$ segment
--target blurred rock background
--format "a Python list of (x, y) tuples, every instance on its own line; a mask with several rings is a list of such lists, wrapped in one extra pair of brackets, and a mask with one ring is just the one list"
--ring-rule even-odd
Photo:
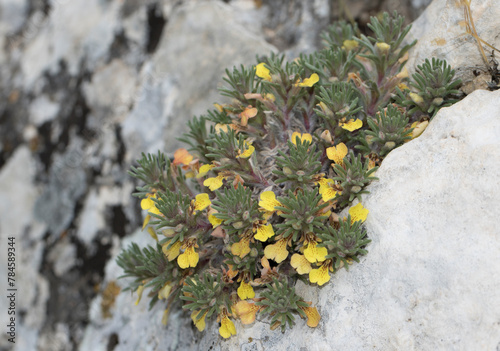
[[(256, 56), (282, 51), (292, 58), (320, 47), (319, 33), (335, 20), (353, 18), (364, 31), (370, 15), (396, 10), (411, 23), (423, 10), (430, 0), (351, 0), (347, 1), (253, 0), (0, 0), (0, 235), (2, 268), (6, 262), (6, 238), (15, 236), (17, 244), (17, 331), (16, 350), (94, 350), (84, 335), (93, 314), (105, 314), (112, 308), (119, 286), (103, 279), (107, 262), (120, 251), (123, 239), (137, 230), (143, 220), (138, 201), (130, 196), (136, 185), (126, 172), (142, 152), (155, 152), (159, 149), (171, 154), (181, 145), (176, 139), (185, 129), (185, 122), (194, 115), (200, 115), (221, 99), (217, 92), (224, 70), (240, 64), (254, 65)], [(120, 349), (120, 339), (113, 333), (107, 340), (97, 340), (102, 350)], [(6, 325), (6, 300), (0, 300), (0, 325)], [(0, 350), (10, 350), (12, 346), (3, 332), (0, 337)], [(6, 282), (6, 269), (0, 271), (0, 287)], [(135, 235), (148, 238), (144, 232)]]

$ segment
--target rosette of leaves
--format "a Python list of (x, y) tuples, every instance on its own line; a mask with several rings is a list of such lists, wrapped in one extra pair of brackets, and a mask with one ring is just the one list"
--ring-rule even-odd
[(398, 15), (395, 11), (392, 17), (387, 13), (384, 13), (381, 20), (373, 16), (367, 26), (375, 33), (374, 37), (369, 37), (362, 35), (357, 40), (363, 48), (359, 55), (363, 59), (358, 61), (363, 65), (364, 69), (360, 71), (360, 79), (354, 78), (354, 82), (360, 91), (367, 115), (373, 116), (377, 111), (388, 103), (395, 88), (408, 75), (404, 73), (400, 74), (402, 68), (407, 59), (408, 50), (416, 44), (416, 40), (409, 44), (403, 46), (403, 40), (411, 28), (411, 24), (403, 28), (404, 17)]
[(431, 118), (443, 107), (447, 107), (458, 101), (458, 96), (461, 92), (457, 89), (461, 84), (461, 80), (454, 78), (455, 72), (447, 62), (433, 57), (430, 62), (427, 58), (422, 65), (418, 65), (416, 72), (412, 75), (412, 79), (409, 83), (410, 89), (402, 91), (397, 88), (397, 95), (395, 98), (396, 103), (404, 107), (407, 107), (409, 115), (418, 114), (428, 114)]
[(295, 319), (294, 314), (297, 314), (303, 317), (306, 317), (303, 309), (309, 307), (308, 303), (304, 302), (302, 298), (295, 293), (295, 289), (289, 286), (288, 281), (285, 279), (278, 280), (274, 279), (272, 284), (266, 284), (266, 290), (261, 295), (261, 300), (256, 302), (256, 305), (263, 307), (261, 314), (269, 314), (271, 317), (271, 329), (273, 330), (280, 326), (283, 333), (287, 326), (292, 327)]
[(251, 189), (248, 187), (244, 187), (239, 184), (236, 188), (232, 187), (225, 188), (224, 191), (216, 191), (216, 200), (213, 201), (212, 206), (217, 212), (214, 216), (223, 221), (221, 225), (230, 235), (235, 234), (240, 234), (249, 228), (252, 228), (252, 224), (260, 215), (257, 202), (253, 199)]
[(361, 159), (361, 155), (355, 156), (351, 150), (348, 156), (344, 160), (343, 165), (337, 164), (333, 164), (333, 169), (336, 175), (333, 180), (338, 181), (342, 191), (340, 195), (337, 195), (336, 200), (341, 207), (350, 203), (355, 199), (361, 200), (361, 195), (369, 192), (365, 188), (371, 181), (379, 179), (371, 175), (377, 170), (377, 167), (369, 168), (369, 159), (366, 159), (364, 164)]
[(359, 262), (359, 257), (367, 254), (368, 251), (364, 248), (372, 241), (367, 236), (366, 230), (363, 228), (361, 220), (353, 222), (349, 214), (348, 217), (339, 221), (339, 227), (329, 226), (325, 227), (325, 230), (317, 235), (322, 241), (319, 246), (326, 247), (328, 251), (327, 259), (333, 259), (334, 263), (334, 269), (337, 270), (342, 267), (345, 267), (348, 271), (348, 266), (354, 261)]
[[(168, 283), (174, 282), (174, 287), (181, 277), (178, 270), (173, 263), (168, 261), (162, 250), (161, 246), (157, 244), (156, 247), (148, 246), (141, 250), (137, 244), (133, 243), (117, 257), (117, 264), (124, 270), (124, 274), (119, 278), (134, 278), (123, 291), (130, 290), (134, 292), (150, 287), (152, 299), (150, 301), (149, 308), (152, 308), (158, 301), (158, 292)], [(175, 291), (172, 295), (172, 300), (176, 295)]]
[(321, 122), (325, 129), (329, 130), (334, 139), (336, 137), (343, 141), (348, 137), (348, 132), (341, 127), (341, 123), (355, 119), (358, 113), (362, 110), (362, 106), (360, 104), (359, 94), (357, 90), (352, 84), (345, 82), (336, 82), (327, 87), (320, 87), (317, 97), (319, 104), (318, 103), (319, 108), (315, 109), (316, 114), (320, 117)]
[(296, 139), (296, 145), (289, 141), (288, 142), (289, 153), (288, 155), (278, 149), (280, 156), (276, 158), (276, 164), (279, 168), (278, 170), (274, 170), (273, 173), (279, 177), (275, 181), (276, 184), (287, 183), (289, 188), (294, 189), (306, 186), (312, 187), (313, 184), (319, 180), (320, 174), (318, 174), (322, 166), (320, 161), (320, 152), (316, 150), (316, 145), (312, 145), (309, 141), (302, 142), (298, 136)]
[(215, 276), (209, 272), (205, 272), (202, 274), (188, 277), (184, 280), (184, 284), (181, 290), (180, 299), (186, 302), (182, 308), (198, 312), (197, 318), (210, 318), (214, 313), (219, 314), (223, 309), (231, 311), (232, 302), (230, 296), (231, 289), (228, 287), (233, 283), (224, 281), (221, 274), (219, 273)]
[(366, 155), (370, 155), (372, 158), (381, 159), (387, 155), (393, 149), (401, 145), (406, 141), (411, 139), (412, 128), (408, 129), (409, 118), (396, 105), (390, 104), (386, 108), (379, 111), (374, 118), (367, 118), (368, 129), (363, 132), (359, 140), (361, 144), (355, 147), (359, 149)]
[(321, 202), (321, 196), (316, 189), (303, 189), (294, 194), (292, 190), (288, 190), (288, 196), (277, 198), (282, 205), (275, 208), (282, 212), (279, 217), (284, 218), (284, 222), (274, 225), (278, 228), (277, 233), (280, 237), (285, 238), (291, 237), (294, 243), (308, 233), (314, 233), (324, 227), (324, 223), (327, 217), (321, 212), (330, 204)]

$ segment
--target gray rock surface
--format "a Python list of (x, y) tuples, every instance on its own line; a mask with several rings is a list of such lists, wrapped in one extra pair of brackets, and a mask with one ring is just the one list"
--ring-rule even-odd
[[(242, 63), (253, 64), (256, 54), (267, 54), (276, 47), (290, 57), (313, 50), (320, 44), (319, 34), (332, 20), (345, 15), (337, 5), (325, 0), (304, 1), (198, 0), (109, 0), (56, 0), (50, 1), (0, 0), (0, 199), (0, 239), (14, 235), (18, 241), (19, 287), (23, 287), (18, 297), (18, 350), (73, 350), (83, 341), (85, 328), (94, 312), (89, 301), (103, 293), (107, 282), (103, 282), (105, 264), (117, 253), (121, 239), (139, 227), (142, 220), (138, 202), (131, 197), (135, 184), (126, 172), (141, 152), (162, 149), (170, 155), (180, 144), (176, 139), (183, 130), (187, 119), (204, 112), (220, 99), (216, 92), (223, 70)], [(364, 0), (345, 2), (357, 20), (366, 21), (368, 15), (395, 8), (412, 18), (410, 8), (419, 8), (429, 0), (412, 5), (410, 0), (395, 2), (387, 0), (376, 3)], [(178, 329), (169, 329), (173, 336), (179, 330), (188, 330), (179, 339), (187, 337), (199, 342), (199, 335), (180, 325), (191, 323), (181, 318)], [(0, 339), (0, 351), (12, 348), (2, 332)]]
[[(80, 350), (105, 350), (101, 345), (115, 333), (118, 337), (120, 350), (160, 349), (205, 350), (213, 346), (213, 350), (327, 350), (348, 348), (358, 350), (492, 350), (500, 346), (500, 278), (498, 274), (500, 251), (500, 232), (495, 219), (500, 210), (499, 196), (500, 158), (500, 91), (488, 92), (479, 90), (453, 106), (441, 110), (421, 136), (392, 152), (377, 172), (378, 181), (370, 185), (370, 193), (362, 202), (371, 211), (365, 225), (370, 237), (369, 254), (347, 272), (343, 270), (334, 276), (329, 284), (320, 289), (300, 284), (297, 288), (298, 293), (318, 306), (322, 319), (317, 329), (308, 328), (300, 319), (294, 328), (284, 333), (269, 331), (269, 321), (259, 320), (249, 327), (236, 322), (238, 335), (226, 341), (221, 338), (214, 323), (201, 335), (195, 331), (188, 318), (180, 318), (163, 329), (160, 322), (163, 310), (159, 307), (147, 312), (145, 300), (133, 307), (134, 297), (124, 293), (118, 297), (112, 319), (105, 321), (99, 313), (99, 298), (93, 302), (94, 312)], [(116, 264), (111, 260), (106, 269), (106, 281), (115, 280), (120, 273)], [(130, 239), (144, 244), (149, 238), (147, 234), (138, 232)]]
[[(488, 67), (494, 67), (493, 61), (486, 63), (481, 54), (477, 43), (473, 36), (466, 32), (464, 9), (457, 0), (434, 0), (414, 23), (408, 36), (410, 40), (417, 39), (419, 43), (410, 51), (410, 58), (407, 64), (408, 69), (412, 73), (417, 65), (422, 64), (426, 58), (436, 57), (447, 61), (456, 71), (456, 77), (462, 79), (465, 86), (464, 91), (469, 93), (476, 89), (487, 89), (487, 82), (491, 82), (491, 76), (488, 72)], [(471, 11), (476, 30), (480, 38), (496, 48), (500, 48), (500, 39), (497, 25), (500, 14), (500, 9), (495, 1), (487, 0), (483, 1), (471, 1)], [(483, 44), (488, 61), (492, 60), (492, 50)]]

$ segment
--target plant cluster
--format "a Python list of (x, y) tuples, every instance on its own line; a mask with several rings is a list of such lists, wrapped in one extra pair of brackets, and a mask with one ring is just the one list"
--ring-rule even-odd
[[(270, 319), (272, 329), (293, 326), (296, 316), (307, 319), (309, 327), (316, 327), (321, 319), (318, 310), (295, 292), (294, 286), (297, 279), (319, 287), (328, 282), (337, 270), (348, 267), (367, 253), (366, 248), (370, 241), (362, 224), (369, 214), (360, 201), (378, 166), (388, 152), (416, 136), (413, 127), (431, 117), (436, 110), (453, 102), (450, 98), (458, 84), (446, 63), (439, 60), (426, 61), (409, 83), (404, 65), (410, 48), (416, 43), (403, 44), (410, 27), (402, 27), (403, 17), (385, 14), (380, 19), (372, 18), (369, 26), (375, 36), (370, 37), (360, 34), (356, 25), (339, 22), (323, 35), (326, 45), (321, 51), (286, 62), (284, 57), (272, 54), (259, 60), (257, 66), (228, 69), (222, 94), (232, 99), (188, 123), (189, 130), (182, 139), (190, 149), (177, 149), (172, 161), (161, 154), (144, 156), (129, 173), (144, 183), (134, 195), (142, 199), (141, 208), (148, 211), (143, 226), (156, 241), (156, 245), (140, 249), (134, 244), (119, 256), (118, 263), (132, 280), (128, 289), (138, 294), (138, 303), (146, 288), (152, 304), (165, 299), (165, 324), (172, 307), (176, 305), (190, 311), (193, 322), (200, 331), (205, 328), (206, 319), (216, 316), (220, 334), (224, 339), (236, 334), (235, 318), (246, 324), (254, 323), (257, 314)], [(415, 102), (414, 94), (424, 102)]]

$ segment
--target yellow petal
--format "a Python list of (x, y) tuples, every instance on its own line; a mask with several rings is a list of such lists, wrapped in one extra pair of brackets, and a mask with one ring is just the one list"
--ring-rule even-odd
[(256, 312), (259, 311), (260, 307), (254, 304), (247, 301), (240, 301), (234, 305), (233, 309), (240, 320), (241, 320), (242, 324), (246, 325), (250, 324), (254, 322), (256, 318)]
[(308, 326), (313, 328), (318, 326), (321, 317), (316, 307), (304, 307), (306, 308), (302, 308), (302, 309), (305, 313), (307, 317), (307, 324)]
[(141, 208), (144, 210), (149, 210), (150, 208), (155, 206), (155, 204), (153, 200), (149, 197), (142, 200), (141, 201)]
[(318, 74), (314, 73), (308, 78), (306, 78), (301, 82), (297, 84), (296, 85), (296, 86), (305, 87), (311, 87), (320, 80)]
[(138, 305), (142, 297), (142, 294), (145, 287), (143, 286), (145, 285), (140, 285), (137, 289), (136, 291), (138, 295), (138, 297), (135, 303), (135, 305)]
[(339, 124), (342, 128), (351, 132), (353, 131), (361, 128), (363, 124), (361, 120), (360, 119), (353, 120), (351, 120), (346, 123), (339, 123)]
[(201, 193), (201, 194), (196, 195), (194, 210), (196, 214), (197, 211), (201, 211), (208, 207), (211, 203), (210, 198), (209, 200), (209, 195), (205, 193)]
[(144, 230), (144, 229), (147, 225), (149, 222), (151, 218), (151, 215), (149, 214), (147, 214), (143, 222), (142, 230)]
[(233, 322), (226, 316), (222, 319), (221, 323), (221, 327), (219, 328), (219, 332), (222, 337), (227, 339), (228, 338), (233, 335), (236, 335), (236, 330)]
[(218, 177), (207, 178), (203, 183), (203, 185), (209, 187), (210, 191), (214, 191), (219, 188), (223, 185), (223, 181), (224, 177), (221, 175), (216, 176)]
[(148, 230), (147, 230), (151, 237), (156, 241), (158, 241), (158, 238), (155, 231), (152, 227), (149, 227)]
[(269, 69), (265, 67), (265, 63), (259, 63), (256, 67), (256, 75), (259, 77), (265, 79), (263, 80), (271, 81), (271, 77)]
[(242, 280), (240, 286), (237, 290), (237, 293), (239, 297), (241, 300), (245, 300), (249, 298), (253, 298), (255, 297), (255, 293), (253, 287), (248, 283)]
[(364, 222), (366, 219), (369, 212), (369, 210), (363, 207), (364, 206), (360, 203), (357, 204), (349, 209), (349, 213), (351, 216), (351, 223), (358, 221)]
[(287, 244), (288, 239), (282, 239), (275, 243), (276, 244), (269, 245), (266, 247), (264, 252), (267, 259), (272, 259), (278, 263), (279, 263), (286, 259), (288, 255)]
[(216, 217), (214, 216), (216, 215), (209, 215), (208, 218), (209, 222), (212, 224), (213, 228), (215, 228), (219, 226), (223, 221), (223, 220)]
[(347, 155), (348, 151), (347, 147), (344, 143), (340, 143), (336, 146), (334, 146), (326, 149), (327, 155), (328, 158), (338, 164), (342, 165), (344, 157)]
[(321, 286), (322, 285), (323, 285), (330, 280), (330, 276), (328, 272), (328, 268), (326, 265), (322, 265), (320, 268), (316, 269), (312, 269), (309, 273), (309, 279), (311, 283), (316, 283)]
[(318, 248), (316, 242), (310, 242), (307, 247), (304, 251), (304, 255), (307, 260), (312, 263), (321, 262), (322, 262), (327, 258), (325, 258), (328, 253), (326, 248), (322, 247)]
[(165, 255), (166, 256), (167, 256), (168, 261), (172, 261), (179, 256), (182, 243), (178, 241), (174, 243), (171, 247), (167, 249), (168, 245), (169, 245), (170, 241), (169, 241), (162, 246), (162, 250)]
[(238, 257), (243, 258), (251, 251), (249, 244), (250, 242), (250, 238), (244, 238), (240, 240), (242, 241), (232, 244), (231, 249), (231, 253), (236, 256), (240, 256)]
[(201, 311), (193, 311), (191, 314), (191, 318), (194, 324), (200, 332), (204, 330), (206, 326), (205, 318), (207, 314), (208, 311), (201, 315)]
[(274, 192), (270, 191), (265, 191), (260, 194), (260, 197), (259, 206), (270, 212), (274, 212), (276, 206), (282, 206), (282, 204), (277, 200), (275, 195)]
[(415, 126), (412, 132), (412, 139), (416, 138), (422, 134), (425, 130), (429, 123), (428, 121), (425, 121), (420, 123)]
[(296, 254), (292, 255), (290, 263), (291, 263), (292, 267), (296, 269), (297, 273), (301, 274), (308, 274), (311, 270), (312, 268), (310, 262), (303, 255), (295, 253)]
[(258, 226), (257, 232), (254, 236), (254, 238), (260, 241), (264, 242), (275, 235), (273, 228), (271, 224), (266, 224), (268, 225), (263, 225), (259, 227)]
[(189, 267), (196, 267), (197, 264), (199, 260), (199, 254), (195, 252), (195, 250), (193, 246), (189, 246), (185, 251), (184, 253), (180, 255), (177, 259), (178, 264), (180, 268), (185, 269)]
[(167, 325), (169, 317), (170, 308), (166, 308), (163, 313), (161, 323), (165, 326)]
[(255, 150), (254, 146), (246, 141), (244, 143), (245, 150), (242, 153), (241, 150), (238, 150), (238, 155), (235, 157), (240, 158), (247, 158), (251, 156)]
[(312, 143), (312, 138), (311, 134), (307, 133), (302, 134), (297, 132), (295, 132), (292, 134), (291, 141), (295, 146), (296, 144), (296, 138), (298, 137), (301, 141), (301, 143), (304, 143), (305, 141), (309, 141), (309, 143)]
[(215, 167), (214, 165), (209, 164), (205, 164), (199, 168), (198, 175), (197, 173), (196, 178), (200, 178), (205, 176), (211, 169)]
[(172, 289), (172, 286), (170, 282), (167, 282), (163, 287), (163, 288), (159, 290), (158, 295), (158, 299), (167, 299), (169, 296)]

